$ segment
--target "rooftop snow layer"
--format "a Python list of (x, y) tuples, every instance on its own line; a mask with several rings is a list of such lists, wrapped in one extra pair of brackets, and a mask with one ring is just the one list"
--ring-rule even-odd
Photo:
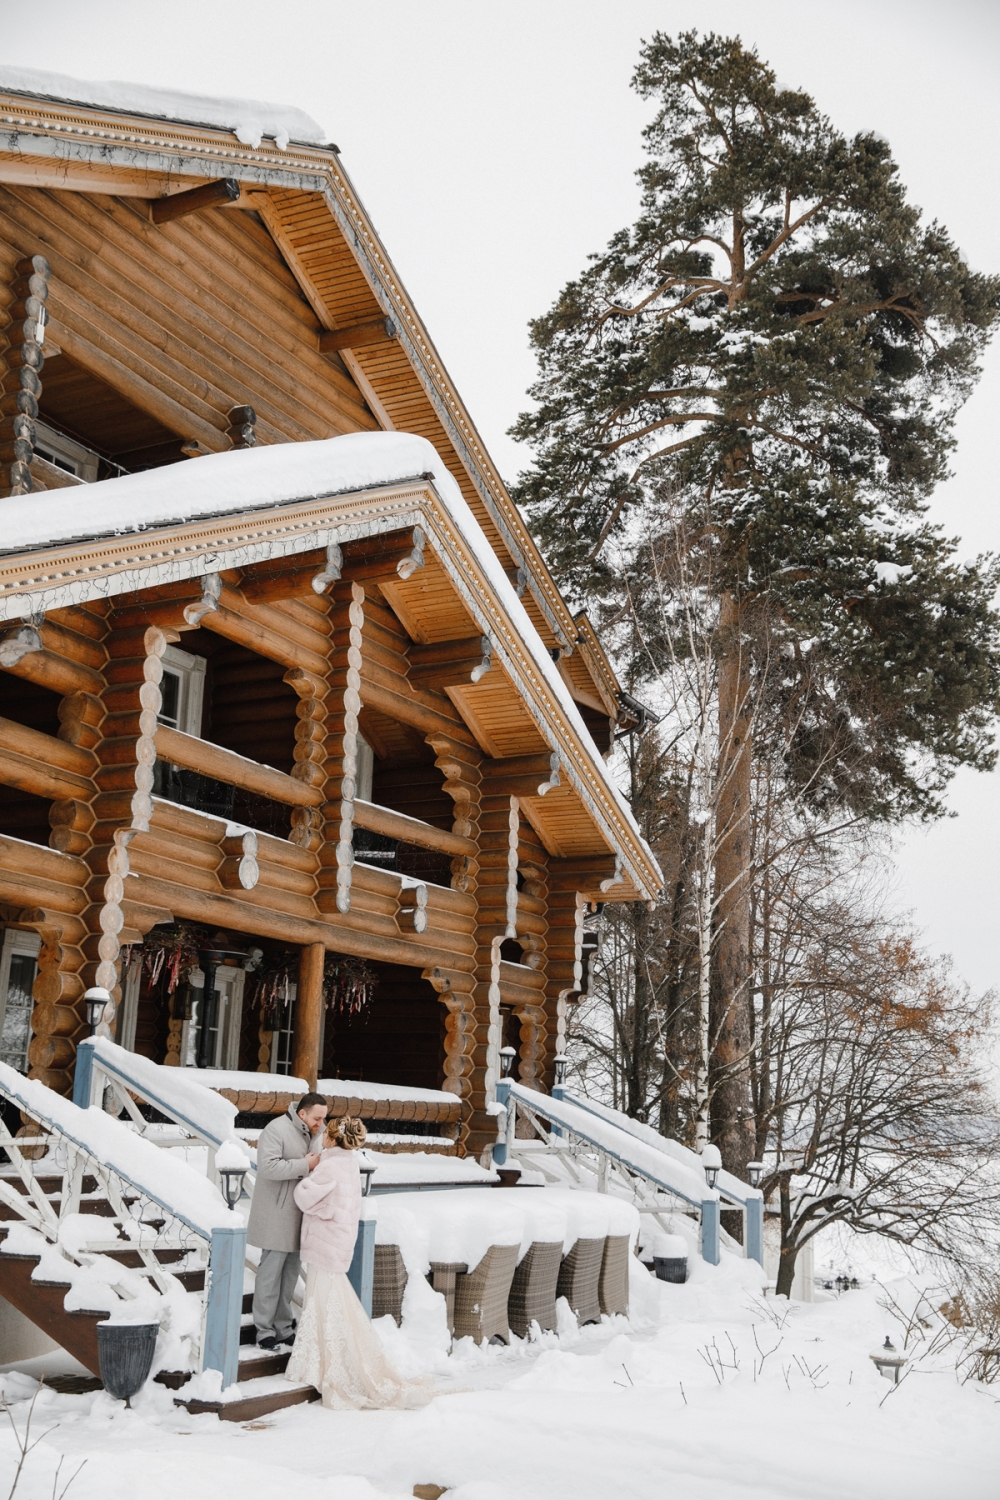
[(257, 148), (265, 136), (273, 138), (278, 149), (285, 150), (290, 140), (313, 144), (327, 143), (328, 135), (316, 121), (300, 109), (250, 99), (218, 98), (120, 81), (92, 81), (10, 64), (0, 65), (0, 90), (162, 119), (231, 130), (242, 144)]
[[(549, 688), (586, 748), (594, 744), (569, 690), (457, 484), (431, 443), (418, 436), (396, 432), (350, 434), (326, 440), (264, 446), (216, 454), (92, 485), (37, 494), (4, 524), (4, 552), (43, 547), (70, 540), (120, 534), (202, 518), (299, 502), (417, 478), (429, 473), (451, 516), (478, 561)], [(652, 857), (626, 801), (595, 747), (590, 759), (652, 862)]]

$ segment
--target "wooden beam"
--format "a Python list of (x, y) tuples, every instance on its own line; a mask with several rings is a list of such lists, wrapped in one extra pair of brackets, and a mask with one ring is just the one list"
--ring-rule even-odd
[(33, 730), (4, 718), (0, 718), (0, 783), (49, 800), (91, 799), (95, 790), (91, 775), (97, 763), (93, 753), (41, 732)]
[(238, 182), (231, 178), (223, 178), (200, 187), (165, 197), (150, 200), (150, 218), (154, 224), (161, 224), (221, 204), (233, 203), (239, 199), (241, 190)]
[(295, 1006), (295, 1046), (292, 1066), (295, 1075), (306, 1079), (310, 1091), (315, 1091), (321, 1062), (320, 1051), (322, 1034), (325, 945), (317, 942), (306, 945), (301, 950)]
[(298, 806), (319, 806), (324, 800), (324, 791), (269, 767), (260, 765), (224, 748), (161, 724), (156, 731), (157, 758), (213, 778), (260, 794), (287, 805)]
[(413, 817), (356, 798), (354, 805), (354, 820), (355, 825), (385, 836), (454, 856), (475, 855), (478, 847), (472, 839), (433, 826)]
[(444, 733), (465, 746), (479, 748), (472, 734), (466, 727), (436, 710), (392, 690), (376, 684), (364, 674), (363, 664), (361, 695), (363, 705), (384, 714), (394, 721), (409, 725), (425, 734)]
[(482, 767), (484, 787), (488, 791), (519, 797), (543, 797), (552, 788), (560, 785), (560, 757), (557, 751), (546, 754), (497, 759), (484, 762)]
[(411, 682), (420, 687), (438, 690), (452, 686), (461, 686), (477, 682), (490, 671), (492, 664), (492, 644), (488, 636), (476, 636), (470, 638), (410, 647), (408, 676)]
[(365, 321), (346, 328), (320, 331), (318, 348), (321, 354), (331, 354), (345, 349), (349, 350), (368, 345), (379, 344), (393, 341), (397, 334), (397, 325), (390, 317)]

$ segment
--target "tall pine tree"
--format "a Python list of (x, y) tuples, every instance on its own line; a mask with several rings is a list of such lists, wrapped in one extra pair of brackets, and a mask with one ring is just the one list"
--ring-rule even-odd
[(753, 1149), (746, 1076), (750, 774), (755, 720), (754, 629), (762, 607), (786, 636), (788, 728), (781, 751), (792, 791), (875, 818), (939, 815), (942, 791), (957, 765), (993, 766), (991, 727), (1000, 694), (1000, 633), (992, 602), (999, 575), (990, 559), (957, 566), (953, 543), (926, 520), (927, 500), (946, 472), (955, 417), (978, 377), (978, 359), (1000, 315), (1000, 279), (972, 273), (946, 231), (908, 203), (887, 144), (872, 133), (845, 139), (804, 93), (779, 88), (770, 69), (738, 40), (691, 32), (644, 43), (633, 86), (657, 106), (646, 136), (641, 213), (531, 327), (540, 370), (531, 410), (513, 430), (537, 452), (518, 494), (563, 585), (583, 598), (613, 587), (608, 548), (624, 543), (664, 485), (712, 530), (717, 556), (719, 786), (714, 999), (719, 1083), (713, 1098), (713, 1130), (729, 1169), (741, 1172)]

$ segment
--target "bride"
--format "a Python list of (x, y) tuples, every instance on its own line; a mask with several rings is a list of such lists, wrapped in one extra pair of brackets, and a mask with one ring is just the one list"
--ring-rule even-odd
[(356, 1240), (361, 1202), (360, 1171), (355, 1153), (364, 1143), (367, 1131), (361, 1120), (349, 1117), (327, 1123), (321, 1159), (312, 1173), (297, 1184), (293, 1197), (303, 1213), (300, 1256), (306, 1268), (306, 1296), (285, 1379), (314, 1386), (321, 1394), (323, 1405), (335, 1409), (414, 1407), (428, 1403), (433, 1393), (421, 1382), (406, 1381), (397, 1375), (347, 1276)]

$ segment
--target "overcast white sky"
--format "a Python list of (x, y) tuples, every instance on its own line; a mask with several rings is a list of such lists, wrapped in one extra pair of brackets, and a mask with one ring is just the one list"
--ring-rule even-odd
[[(167, 5), (129, 0), (0, 0), (2, 61), (71, 74), (297, 104), (326, 125), (502, 472), (513, 480), (524, 456), (505, 435), (533, 375), (525, 325), (633, 213), (645, 108), (628, 87), (641, 37), (695, 27), (739, 34), (769, 60), (782, 82), (809, 90), (842, 130), (875, 129), (890, 141), (913, 200), (948, 226), (976, 269), (1000, 270), (998, 167), (1000, 136), (1000, 5), (993, 0), (842, 0), (835, 6), (788, 0), (658, 0), (284, 0), (173, 0)], [(955, 819), (899, 837), (899, 904), (911, 908), (933, 947), (953, 954), (958, 969), (978, 988), (1000, 983), (996, 912), (1000, 833), (1000, 778), (959, 775), (951, 797)], [(995, 415), (1000, 407), (1000, 346), (961, 420), (953, 478), (938, 494), (935, 513), (962, 542), (962, 556), (998, 546)]]

